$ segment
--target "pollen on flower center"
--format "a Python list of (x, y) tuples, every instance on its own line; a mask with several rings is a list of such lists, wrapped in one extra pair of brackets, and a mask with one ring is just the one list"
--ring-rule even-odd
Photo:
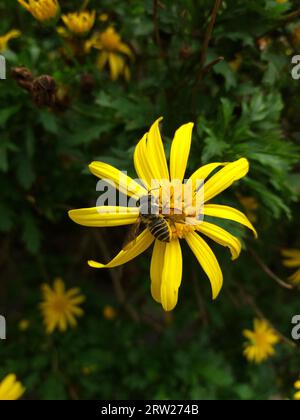
[(60, 297), (56, 297), (56, 298), (52, 305), (54, 310), (61, 313), (65, 311), (68, 305), (68, 301), (62, 296)]
[(184, 239), (186, 235), (196, 230), (196, 226), (192, 225), (185, 224), (181, 223), (175, 223), (172, 227), (171, 225), (172, 235), (172, 239)]
[(195, 231), (199, 222), (197, 218), (198, 213), (195, 206), (193, 206), (193, 195), (189, 196), (185, 189), (185, 184), (179, 184), (175, 186), (171, 183), (164, 183), (162, 187), (159, 188), (157, 195), (157, 202), (159, 206), (159, 214), (168, 222), (172, 236), (172, 239), (184, 239), (187, 234)]

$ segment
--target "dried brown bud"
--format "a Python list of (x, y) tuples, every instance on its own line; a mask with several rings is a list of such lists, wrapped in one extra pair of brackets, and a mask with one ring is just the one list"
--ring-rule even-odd
[(28, 91), (31, 91), (33, 79), (34, 79), (31, 71), (25, 67), (15, 67), (11, 69), (11, 76), (15, 79), (19, 86)]
[(42, 75), (36, 78), (35, 78), (32, 84), (31, 94), (34, 101), (36, 105), (41, 106), (51, 107), (55, 105), (56, 93), (56, 82), (51, 76), (47, 75)]

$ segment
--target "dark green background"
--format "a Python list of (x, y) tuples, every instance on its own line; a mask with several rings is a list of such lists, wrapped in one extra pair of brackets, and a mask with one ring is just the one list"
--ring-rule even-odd
[[(61, 54), (62, 41), (53, 28), (41, 25), (14, 1), (2, 0), (0, 7), (0, 35), (13, 28), (22, 30), (22, 37), (10, 43), (11, 49), (5, 53), (9, 67), (25, 65), (36, 75), (48, 74), (69, 91), (70, 103), (64, 113), (36, 107), (27, 93), (21, 90), (10, 76), (0, 83), (0, 313), (7, 317), (9, 339), (0, 342), (0, 378), (9, 372), (15, 372), (27, 388), (26, 399), (126, 399), (130, 398), (215, 399), (262, 399), (277, 396), (284, 398), (291, 397), (294, 383), (300, 371), (298, 349), (281, 342), (275, 357), (261, 366), (250, 365), (242, 356), (243, 344), (242, 329), (251, 327), (258, 308), (285, 336), (290, 336), (292, 316), (300, 312), (299, 290), (284, 290), (267, 276), (251, 255), (251, 249), (278, 275), (285, 279), (291, 272), (281, 266), (280, 250), (284, 247), (300, 247), (299, 232), (299, 99), (300, 82), (291, 79), (291, 57), (300, 52), (291, 35), (300, 20), (285, 17), (300, 7), (295, 0), (279, 6), (275, 0), (224, 0), (209, 49), (208, 61), (222, 55), (226, 59), (197, 84), (201, 49), (213, 1), (160, 0), (157, 21), (153, 18), (153, 1), (91, 1), (90, 6), (101, 12), (107, 12), (124, 39), (135, 52), (136, 60), (132, 67), (132, 83), (111, 82), (106, 72), (99, 73), (95, 67), (96, 52), (83, 59), (66, 61)], [(209, 282), (190, 252), (185, 252), (183, 281), (178, 304), (170, 320), (151, 298), (149, 273), (150, 253), (115, 271), (95, 271), (86, 266), (86, 259), (106, 261), (118, 251), (124, 240), (126, 229), (90, 229), (77, 226), (66, 217), (68, 209), (93, 206), (97, 197), (96, 179), (87, 172), (87, 165), (93, 160), (102, 160), (134, 175), (132, 161), (134, 146), (158, 116), (165, 116), (162, 128), (167, 151), (174, 132), (182, 123), (192, 121), (196, 123), (188, 172), (208, 162), (234, 160), (242, 156), (250, 159), (251, 174), (219, 197), (218, 202), (242, 208), (236, 197), (236, 192), (257, 198), (259, 205), (257, 227), (260, 236), (257, 242), (236, 224), (222, 223), (243, 240), (245, 250), (237, 261), (232, 264), (228, 250), (212, 245), (220, 261), (224, 275), (224, 287), (217, 301), (211, 302)], [(60, 275), (70, 287), (79, 286), (87, 297), (85, 313), (76, 330), (46, 337), (38, 308), (41, 284)], [(92, 74), (96, 82), (91, 93), (83, 93), (80, 82), (81, 75)], [(102, 310), (105, 304), (112, 304), (118, 311), (118, 318), (112, 322), (103, 318)], [(74, 11), (82, 5), (80, 1), (63, 1), (63, 11)], [(242, 55), (242, 67), (235, 73), (229, 65), (237, 54)], [(272, 40), (268, 48), (261, 52), (256, 41), (266, 35)], [(32, 322), (27, 332), (19, 332), (17, 322), (25, 318)]]

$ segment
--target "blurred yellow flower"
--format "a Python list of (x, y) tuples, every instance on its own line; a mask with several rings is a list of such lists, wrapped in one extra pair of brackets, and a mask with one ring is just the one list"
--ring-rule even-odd
[(83, 366), (81, 370), (83, 375), (88, 376), (95, 372), (97, 369), (98, 368), (94, 365), (90, 365), (88, 366)]
[(76, 12), (67, 14), (62, 16), (62, 19), (68, 30), (74, 34), (79, 35), (85, 35), (91, 30), (94, 25), (96, 17), (96, 11), (79, 11), (81, 12)]
[(279, 337), (275, 331), (269, 326), (268, 322), (262, 319), (254, 319), (254, 330), (244, 330), (243, 333), (244, 337), (248, 339), (249, 341), (245, 343), (244, 356), (251, 362), (258, 364), (260, 364), (271, 356), (275, 354), (274, 346), (280, 341)]
[(300, 380), (299, 380), (294, 383), (294, 387), (296, 391), (294, 395), (294, 400), (300, 400)]
[(17, 381), (16, 375), (12, 374), (8, 374), (0, 383), (0, 400), (2, 401), (7, 400), (5, 401), (12, 400), (17, 400), (22, 397), (25, 391), (25, 389), (20, 382)]
[(17, 0), (25, 9), (31, 13), (34, 18), (41, 22), (45, 22), (57, 18), (60, 12), (60, 7), (58, 1), (59, 0)]
[(28, 330), (28, 329), (30, 325), (30, 324), (29, 320), (25, 319), (24, 319), (20, 321), (18, 325), (19, 330), (23, 332)]
[(102, 13), (101, 15), (100, 13), (99, 20), (99, 21), (104, 22), (108, 21), (109, 17), (110, 16), (106, 13)]
[(239, 71), (241, 67), (243, 62), (243, 58), (242, 54), (238, 53), (239, 54), (236, 54), (234, 59), (229, 62), (229, 65), (231, 69), (235, 72), (237, 72)]
[(255, 197), (248, 196), (244, 196), (240, 194), (237, 194), (237, 197), (239, 201), (244, 208), (247, 216), (252, 223), (255, 223), (257, 220), (257, 216), (256, 212), (258, 208), (258, 203)]
[(117, 316), (117, 312), (114, 307), (110, 306), (111, 305), (105, 305), (102, 312), (103, 313), (103, 317), (108, 320), (114, 320)]
[(275, 1), (279, 4), (284, 4), (289, 0), (277, 0)]
[(4, 35), (0, 36), (0, 53), (3, 53), (8, 47), (8, 42), (12, 39), (17, 38), (21, 36), (21, 32), (18, 30), (13, 29)]
[(113, 27), (108, 27), (104, 32), (96, 34), (86, 43), (86, 50), (89, 51), (92, 47), (101, 50), (97, 62), (97, 66), (101, 71), (108, 64), (110, 70), (111, 80), (117, 80), (119, 76), (123, 75), (126, 80), (130, 80), (130, 70), (126, 62), (126, 56), (133, 60), (133, 55), (131, 50), (127, 44), (123, 43), (120, 36)]
[(51, 289), (49, 285), (45, 284), (42, 287), (43, 302), (39, 305), (42, 312), (47, 333), (50, 334), (57, 328), (62, 332), (67, 330), (68, 326), (75, 327), (77, 324), (76, 317), (82, 316), (84, 311), (78, 306), (85, 301), (85, 297), (80, 294), (80, 289), (76, 288), (73, 288), (67, 291), (65, 288), (64, 282), (58, 277), (54, 282), (53, 289)]
[(282, 250), (282, 255), (285, 259), (283, 260), (283, 264), (285, 267), (292, 268), (297, 268), (296, 272), (291, 276), (290, 275), (289, 280), (293, 283), (297, 285), (300, 285), (300, 250), (296, 249), (284, 249), (286, 250)]
[[(171, 192), (174, 179), (182, 187), (189, 157), (192, 137), (193, 123), (184, 124), (176, 132), (171, 148), (170, 163), (168, 167), (159, 127), (159, 118), (137, 145), (134, 154), (134, 163), (137, 174), (144, 186), (142, 186), (114, 167), (102, 162), (93, 162), (90, 166), (91, 172), (98, 177), (111, 180), (119, 190), (136, 199), (148, 196), (154, 179), (160, 186), (151, 196), (155, 197), (158, 203), (160, 232), (162, 222), (164, 232), (168, 231), (168, 236), (163, 238), (157, 234), (153, 234), (153, 225), (146, 222), (139, 207), (126, 207), (106, 206), (69, 211), (69, 217), (75, 222), (84, 226), (97, 227), (118, 226), (134, 224), (142, 217), (144, 229), (130, 248), (125, 247), (115, 258), (106, 265), (90, 260), (89, 265), (94, 268), (113, 268), (124, 264), (141, 254), (154, 243), (150, 272), (152, 297), (162, 305), (165, 311), (170, 311), (177, 305), (178, 293), (182, 278), (182, 255), (180, 239), (185, 239), (211, 283), (213, 299), (217, 298), (223, 283), (223, 274), (214, 253), (202, 236), (207, 237), (230, 249), (233, 260), (237, 259), (241, 251), (241, 242), (226, 230), (211, 222), (203, 221), (203, 217), (214, 217), (234, 221), (247, 227), (257, 234), (254, 228), (245, 215), (232, 207), (207, 203), (248, 173), (250, 164), (245, 157), (229, 163), (213, 163), (203, 166), (191, 175), (189, 184), (191, 193), (189, 199), (182, 195), (178, 199), (172, 194), (167, 202), (161, 203), (166, 190)], [(198, 199), (205, 204), (198, 211), (193, 204)], [(205, 181), (204, 187), (197, 189), (196, 180)], [(175, 214), (179, 208), (184, 210), (176, 219)], [(216, 169), (221, 169), (216, 173), (211, 175)]]

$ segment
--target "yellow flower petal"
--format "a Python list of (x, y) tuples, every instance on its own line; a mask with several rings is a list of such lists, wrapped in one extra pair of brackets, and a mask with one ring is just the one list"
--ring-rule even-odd
[(212, 163), (205, 165), (201, 167), (191, 175), (190, 179), (192, 180), (195, 186), (197, 181), (203, 181), (216, 169), (221, 166), (227, 165), (224, 163), (217, 162), (219, 163)]
[(148, 194), (147, 190), (125, 174), (112, 166), (102, 162), (92, 162), (89, 166), (90, 172), (101, 179), (108, 180), (112, 181), (114, 186), (115, 186), (123, 193), (137, 199)]
[(8, 374), (0, 384), (0, 400), (6, 400), (6, 401), (19, 399), (23, 394), (25, 392), (25, 388), (21, 385), (21, 383), (17, 381), (16, 375), (12, 374)]
[(296, 249), (283, 249), (281, 252), (284, 257), (289, 258), (294, 258), (299, 260), (299, 264), (300, 262), (300, 250)]
[(221, 245), (229, 248), (233, 259), (234, 260), (238, 258), (240, 254), (241, 250), (241, 244), (239, 240), (234, 236), (225, 230), (218, 226), (214, 224), (206, 222), (202, 222), (197, 228), (198, 231), (204, 234), (213, 240)]
[(298, 269), (293, 275), (289, 277), (289, 280), (294, 283), (297, 284), (299, 284), (300, 282), (300, 269)]
[(210, 178), (205, 184), (204, 189), (204, 198), (205, 202), (210, 200), (232, 185), (236, 181), (240, 179), (246, 175), (249, 170), (249, 163), (246, 158), (242, 158), (234, 162), (228, 164), (217, 173)]
[(192, 133), (194, 125), (192, 122), (187, 124), (183, 125), (176, 131), (174, 139), (172, 143), (171, 149), (170, 162), (170, 173), (171, 179), (174, 179), (182, 181), (184, 177), (190, 152), (191, 143), (192, 137)]
[(121, 74), (124, 67), (124, 62), (123, 58), (114, 53), (109, 53), (108, 57), (110, 68), (111, 75), (111, 79), (114, 81), (118, 79), (119, 75)]
[(108, 60), (108, 53), (105, 51), (104, 51), (100, 53), (97, 60), (96, 65), (99, 70), (103, 70)]
[(288, 268), (296, 268), (300, 266), (300, 260), (296, 259), (287, 259), (282, 261), (283, 265)]
[(231, 220), (241, 224), (247, 227), (251, 230), (252, 230), (256, 238), (258, 237), (256, 230), (246, 216), (241, 212), (231, 207), (222, 205), (212, 204), (206, 204), (204, 207), (204, 215), (206, 216), (217, 217), (219, 218)]
[(300, 391), (296, 393), (294, 395), (294, 400), (300, 400)]
[(193, 232), (194, 233), (187, 234), (185, 238), (189, 246), (196, 257), (198, 261), (207, 275), (210, 281), (212, 289), (212, 293), (213, 299), (216, 299), (219, 294), (223, 284), (223, 275), (218, 262), (214, 254), (211, 249), (207, 244), (198, 234)]
[(162, 140), (159, 127), (159, 123), (161, 122), (162, 118), (158, 118), (152, 125), (149, 131), (147, 139), (147, 155), (144, 157), (151, 162), (151, 171), (154, 179), (161, 180), (169, 180), (169, 173), (165, 154)]
[(72, 210), (68, 213), (71, 220), (78, 224), (83, 226), (94, 227), (110, 227), (127, 225), (134, 224), (137, 220), (139, 216), (139, 209), (137, 208), (120, 207), (110, 206), (102, 206), (104, 207), (99, 207), (80, 209)]
[(158, 240), (156, 240), (154, 245), (150, 268), (151, 286), (151, 293), (153, 298), (156, 302), (161, 303), (161, 287), (163, 270), (166, 245), (165, 243)]
[(169, 311), (173, 310), (177, 303), (178, 299), (178, 290), (180, 286), (182, 277), (182, 254), (179, 240), (172, 240), (171, 242), (166, 244), (165, 251), (164, 262), (162, 274), (161, 293), (161, 302), (163, 307), (165, 311)]
[(300, 380), (299, 380), (294, 383), (294, 387), (297, 389), (300, 389)]
[(151, 188), (151, 183), (154, 178), (151, 170), (149, 157), (147, 155), (147, 138), (148, 134), (145, 134), (141, 140), (140, 140), (135, 149), (134, 156), (134, 164), (136, 172), (140, 180), (144, 183), (148, 190), (152, 189)]
[(91, 267), (96, 268), (113, 268), (124, 264), (128, 262), (144, 252), (144, 251), (150, 247), (154, 240), (154, 238), (147, 228), (140, 234), (136, 240), (135, 244), (127, 250), (123, 250), (112, 260), (107, 264), (103, 264), (93, 261), (89, 261), (88, 263)]
[(244, 330), (243, 331), (243, 336), (248, 339), (251, 340), (253, 340), (254, 334), (254, 332), (250, 330), (246, 329)]
[(133, 60), (134, 58), (134, 56), (131, 50), (128, 45), (125, 45), (127, 44), (121, 42), (118, 47), (118, 51), (126, 55), (131, 59)]
[(56, 278), (54, 281), (54, 288), (55, 292), (57, 292), (59, 294), (63, 294), (65, 291), (65, 286), (63, 280), (60, 278)]

